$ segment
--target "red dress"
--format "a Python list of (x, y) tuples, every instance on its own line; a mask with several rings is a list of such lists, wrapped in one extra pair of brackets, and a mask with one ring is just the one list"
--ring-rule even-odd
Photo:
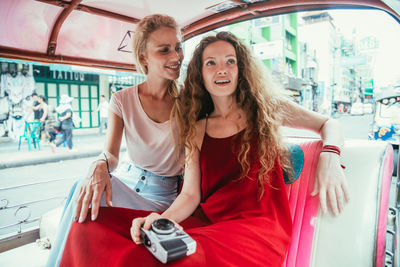
[[(185, 230), (197, 243), (196, 253), (178, 260), (169, 265), (174, 266), (274, 266), (281, 267), (285, 257), (291, 237), (292, 225), (290, 210), (281, 167), (277, 164), (270, 174), (271, 186), (265, 184), (265, 192), (260, 201), (256, 176), (259, 166), (259, 160), (252, 160), (249, 177), (237, 182), (240, 172), (240, 165), (237, 160), (236, 152), (242, 132), (233, 136), (225, 138), (213, 138), (205, 134), (200, 156), (202, 179), (201, 187), (202, 191), (202, 200), (200, 206), (193, 215), (181, 223)], [(130, 236), (131, 223), (134, 218), (140, 216), (146, 216), (150, 212), (116, 208), (101, 207), (98, 218), (95, 222), (73, 223), (66, 244), (60, 266), (164, 266), (151, 255), (144, 246), (134, 244)], [(255, 152), (258, 143), (253, 141), (250, 153), (251, 159), (256, 159)]]

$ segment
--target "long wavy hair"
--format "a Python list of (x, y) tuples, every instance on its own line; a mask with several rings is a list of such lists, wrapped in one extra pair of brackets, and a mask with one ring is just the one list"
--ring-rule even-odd
[(233, 35), (227, 32), (220, 32), (213, 36), (208, 36), (202, 39), (196, 48), (187, 69), (187, 75), (178, 99), (178, 103), (173, 111), (179, 125), (179, 144), (186, 147), (189, 152), (186, 161), (196, 147), (194, 140), (196, 132), (195, 128), (196, 122), (206, 117), (214, 111), (214, 107), (212, 99), (204, 85), (202, 74), (202, 55), (207, 46), (218, 41), (224, 41), (230, 43), (234, 48), (236, 52), (238, 68), (238, 83), (235, 95), (237, 104), (243, 109), (246, 115), (247, 125), (241, 138), (241, 144), (238, 155), (238, 160), (241, 166), (242, 174), (240, 179), (247, 177), (251, 166), (250, 157), (250, 148), (252, 139), (256, 137), (258, 144), (258, 156), (260, 163), (260, 169), (257, 177), (260, 191), (260, 199), (265, 191), (265, 184), (271, 185), (268, 173), (273, 169), (277, 160), (285, 168), (290, 169), (287, 148), (283, 145), (278, 129), (281, 124), (284, 115), (280, 106), (283, 98), (270, 76), (266, 75), (267, 71), (263, 66), (252, 54), (246, 45)]
[[(139, 73), (146, 74), (149, 72), (147, 66), (143, 65), (140, 59), (146, 52), (146, 47), (150, 34), (162, 27), (166, 27), (174, 29), (180, 34), (181, 32), (179, 27), (175, 19), (167, 15), (158, 14), (154, 14), (145, 17), (141, 19), (136, 28), (133, 37), (133, 57), (136, 68)], [(168, 92), (175, 98), (178, 94), (178, 86), (176, 81), (171, 80), (168, 86)]]

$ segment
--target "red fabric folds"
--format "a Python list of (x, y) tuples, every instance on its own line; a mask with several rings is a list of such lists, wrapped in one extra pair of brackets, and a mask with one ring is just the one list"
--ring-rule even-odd
[[(200, 157), (202, 176), (202, 201), (198, 210), (190, 217), (181, 224), (197, 243), (196, 253), (173, 262), (168, 266), (272, 266), (281, 267), (289, 245), (292, 227), (291, 217), (287, 195), (285, 188), (281, 167), (277, 164), (270, 174), (270, 180), (271, 186), (265, 184), (265, 192), (260, 201), (256, 176), (259, 167), (259, 163), (255, 156), (256, 141), (253, 143), (250, 155), (252, 162), (249, 177), (239, 180), (240, 174), (240, 168), (235, 151), (238, 147), (240, 134), (226, 138), (213, 138), (205, 135)], [(81, 224), (73, 223), (66, 245), (60, 266), (166, 266), (157, 261), (147, 250), (144, 246), (135, 245), (130, 236), (130, 228), (132, 220), (136, 217), (146, 216), (150, 212), (131, 210), (120, 208), (101, 208), (99, 218), (94, 222), (88, 222)]]

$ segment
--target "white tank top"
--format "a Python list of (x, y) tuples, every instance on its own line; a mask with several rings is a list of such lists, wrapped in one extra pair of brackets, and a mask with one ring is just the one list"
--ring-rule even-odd
[[(138, 86), (134, 86), (119, 91), (112, 95), (109, 106), (110, 110), (122, 119), (124, 123), (124, 131), (127, 150), (130, 160), (137, 166), (161, 176), (174, 176), (182, 174), (182, 170), (184, 157), (184, 152), (180, 153), (180, 158), (176, 152), (173, 139), (171, 134), (170, 121), (158, 123), (149, 118), (141, 105), (138, 93)], [(173, 126), (173, 131), (177, 128)]]

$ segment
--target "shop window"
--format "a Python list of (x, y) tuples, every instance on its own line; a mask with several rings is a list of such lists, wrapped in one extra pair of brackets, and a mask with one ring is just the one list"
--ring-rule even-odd
[(98, 96), (98, 87), (96, 86), (91, 86), (91, 98), (97, 98)]
[(97, 99), (93, 98), (91, 100), (91, 111), (95, 111), (97, 109), (99, 102)]
[(92, 127), (95, 127), (99, 125), (99, 123), (98, 112), (95, 112), (98, 106), (99, 102), (100, 101), (96, 98), (92, 98), (91, 101), (92, 123)]
[(81, 111), (90, 111), (89, 100), (90, 99), (81, 99)]
[(82, 110), (81, 115), (82, 122), (81, 123), (82, 127), (90, 127), (90, 112), (83, 112)]
[(68, 84), (59, 84), (59, 94), (60, 96), (65, 94), (66, 95), (70, 96), (69, 95), (69, 88)]
[(71, 87), (71, 96), (75, 98), (79, 98), (79, 87), (78, 85), (72, 84)]
[(57, 84), (53, 83), (48, 83), (47, 86), (47, 96), (50, 97), (57, 97)]
[(72, 107), (74, 111), (79, 111), (79, 100), (74, 98), (74, 100), (72, 102)]
[(86, 85), (81, 85), (80, 87), (81, 97), (87, 97), (85, 98), (89, 97), (89, 87)]
[(92, 120), (92, 127), (96, 127), (99, 126), (99, 121), (98, 112), (94, 112), (91, 114)]
[(36, 83), (36, 93), (39, 95), (45, 95), (45, 84), (43, 83)]
[(55, 108), (56, 107), (58, 106), (57, 102), (57, 98), (53, 97), (49, 97), (47, 100), (48, 104)]

